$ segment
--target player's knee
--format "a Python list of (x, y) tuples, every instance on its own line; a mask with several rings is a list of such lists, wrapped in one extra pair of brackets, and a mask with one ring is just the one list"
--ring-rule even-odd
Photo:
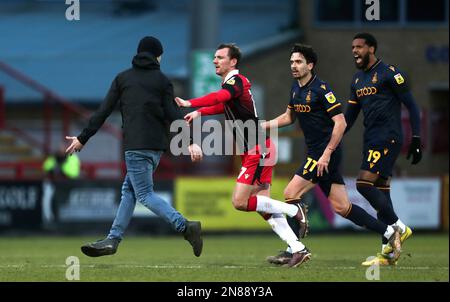
[(234, 197), (232, 201), (232, 203), (235, 209), (242, 211), (247, 211), (247, 200), (242, 199), (244, 198)]
[(333, 204), (333, 208), (336, 214), (337, 214), (345, 218), (348, 213), (350, 205), (346, 203), (336, 203), (338, 204)]
[(357, 191), (362, 195), (365, 196), (370, 189), (374, 188), (374, 183), (372, 182), (360, 179), (357, 179), (356, 184)]
[(294, 199), (295, 198), (295, 194), (296, 192), (288, 187), (286, 188), (285, 188), (283, 192), (284, 198), (284, 200)]
[(333, 199), (332, 200), (329, 196), (328, 198), (331, 202), (331, 206), (333, 207), (334, 212), (340, 216), (344, 217), (344, 219), (346, 215), (347, 217), (348, 211), (350, 208), (350, 203), (345, 201), (340, 201)]
[(389, 205), (388, 201), (384, 196), (375, 186), (372, 182), (359, 179), (356, 182), (356, 187), (359, 193), (366, 198), (374, 209), (378, 211), (385, 211), (389, 210)]
[(382, 176), (380, 176), (374, 183), (375, 186), (378, 187), (389, 187), (390, 183), (390, 179), (388, 178), (386, 178)]
[(285, 200), (288, 199), (292, 199), (294, 195), (291, 189), (289, 188), (285, 188), (284, 192), (283, 192)]
[(136, 200), (137, 201), (145, 206), (147, 206), (148, 201), (147, 194), (148, 193), (143, 193), (141, 194), (135, 194)]

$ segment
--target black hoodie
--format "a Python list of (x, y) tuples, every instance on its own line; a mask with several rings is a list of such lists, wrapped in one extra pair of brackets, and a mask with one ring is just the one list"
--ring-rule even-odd
[(132, 60), (133, 67), (118, 74), (114, 80), (105, 99), (99, 108), (90, 119), (88, 125), (77, 138), (84, 145), (98, 130), (119, 102), (122, 120), (124, 150), (166, 150), (168, 145), (168, 130), (166, 121), (171, 122), (177, 119), (183, 119), (183, 115), (174, 100), (173, 85), (160, 70), (160, 65), (153, 55), (144, 51), (136, 55)]

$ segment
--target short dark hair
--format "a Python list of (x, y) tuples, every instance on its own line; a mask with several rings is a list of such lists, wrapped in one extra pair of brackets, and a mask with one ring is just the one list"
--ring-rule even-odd
[(364, 39), (366, 44), (370, 47), (374, 47), (374, 53), (376, 52), (377, 48), (377, 41), (373, 35), (369, 33), (358, 33), (354, 36), (353, 40), (358, 39)]
[(237, 60), (236, 67), (239, 65), (242, 55), (239, 47), (234, 43), (221, 43), (217, 48), (217, 50), (221, 49), (228, 48), (228, 55), (230, 58), (231, 59), (235, 59)]
[(291, 57), (292, 55), (292, 54), (297, 52), (302, 54), (305, 58), (307, 63), (313, 63), (315, 68), (317, 63), (318, 59), (317, 55), (313, 49), (312, 46), (298, 43), (295, 43), (291, 50)]

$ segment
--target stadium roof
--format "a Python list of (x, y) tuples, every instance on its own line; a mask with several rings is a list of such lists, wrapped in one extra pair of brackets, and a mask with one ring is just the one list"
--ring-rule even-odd
[[(65, 18), (66, 5), (61, 1), (20, 1), (14, 5), (7, 1), (0, 2), (0, 60), (20, 71), (64, 97), (76, 100), (97, 101), (103, 98), (115, 74), (129, 67), (138, 42), (144, 35), (153, 35), (159, 37), (165, 48), (162, 64), (162, 69), (170, 78), (184, 78), (188, 77), (190, 29), (188, 1), (162, 1), (157, 3), (157, 9), (139, 14), (119, 15), (112, 13), (112, 1), (94, 1), (96, 5), (87, 5), (81, 2), (81, 20), (69, 22)], [(218, 42), (236, 42), (243, 48), (244, 54), (276, 40), (293, 33), (282, 29), (288, 28), (292, 12), (290, 0), (248, 0), (244, 1), (228, 0), (221, 3)], [(28, 100), (38, 97), (36, 93), (7, 77), (0, 70), (0, 85), (6, 86), (7, 100)]]

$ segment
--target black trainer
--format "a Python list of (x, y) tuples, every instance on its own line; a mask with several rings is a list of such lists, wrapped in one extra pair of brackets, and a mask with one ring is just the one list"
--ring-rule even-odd
[(266, 259), (269, 263), (279, 265), (287, 264), (291, 259), (293, 254), (287, 251), (281, 251), (278, 255), (272, 256), (268, 256)]
[(86, 255), (90, 257), (98, 257), (102, 256), (115, 254), (117, 250), (120, 240), (112, 238), (104, 238), (106, 239), (96, 241), (96, 242), (86, 244), (81, 247), (81, 251)]
[(201, 223), (198, 221), (187, 221), (186, 224), (186, 228), (183, 234), (185, 240), (187, 240), (191, 245), (193, 249), (194, 255), (198, 257), (201, 255), (203, 246), (203, 241), (201, 235)]

